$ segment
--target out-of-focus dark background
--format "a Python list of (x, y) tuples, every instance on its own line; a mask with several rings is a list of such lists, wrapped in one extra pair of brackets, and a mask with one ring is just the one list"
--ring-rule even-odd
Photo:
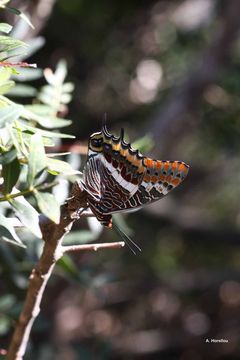
[[(123, 126), (130, 142), (137, 140), (143, 153), (154, 158), (184, 161), (190, 165), (189, 175), (182, 185), (164, 199), (135, 213), (129, 214), (116, 220), (142, 248), (142, 252), (135, 257), (128, 248), (75, 254), (61, 261), (46, 290), (41, 313), (33, 328), (28, 359), (44, 360), (109, 359), (161, 359), (172, 360), (239, 359), (240, 309), (240, 161), (240, 45), (239, 28), (240, 0), (130, 1), (42, 0), (12, 2), (29, 14), (36, 28), (25, 33), (25, 41), (40, 35), (45, 38), (46, 44), (28, 60), (42, 68), (55, 67), (59, 59), (66, 59), (69, 71), (67, 78), (75, 84), (75, 92), (67, 117), (73, 119), (73, 125), (64, 131), (75, 135), (82, 145), (86, 145), (89, 135), (100, 128), (102, 115), (107, 112), (109, 130), (117, 135)], [(29, 272), (37, 259), (37, 242), (30, 238), (27, 252), (10, 248), (4, 244), (0, 245), (1, 276), (0, 321), (1, 347), (7, 346), (13, 318), (17, 316), (25, 294)], [(92, 220), (82, 219), (71, 233), (72, 243), (77, 239), (101, 241), (118, 241), (118, 236), (113, 231), (103, 230)], [(83, 168), (85, 157), (81, 152), (81, 164)], [(211, 344), (211, 339), (225, 341)]]

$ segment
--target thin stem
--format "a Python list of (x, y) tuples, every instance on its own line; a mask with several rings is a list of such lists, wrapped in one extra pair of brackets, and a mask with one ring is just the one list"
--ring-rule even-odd
[(4, 67), (6, 66), (15, 67), (15, 66), (20, 67), (24, 67), (31, 68), (29, 67), (35, 68), (38, 66), (35, 64), (31, 64), (24, 62), (18, 62), (14, 63), (5, 61), (1, 61), (0, 64), (0, 66), (4, 66)]
[(14, 194), (8, 194), (2, 197), (0, 197), (0, 202), (7, 201), (8, 201), (17, 197), (26, 195), (30, 194), (35, 190), (33, 189), (26, 189), (28, 190), (24, 190)]
[(110, 249), (121, 248), (125, 246), (125, 242), (121, 241), (123, 242), (118, 242), (102, 243), (92, 244), (76, 245), (62, 246), (61, 251), (62, 249), (62, 253), (72, 252), (79, 251), (97, 251), (101, 249)]
[(43, 295), (48, 281), (58, 259), (59, 250), (64, 235), (70, 231), (73, 220), (65, 210), (65, 207), (62, 207), (62, 211), (60, 223), (56, 224), (47, 219), (45, 222), (44, 218), (40, 224), (43, 235), (43, 239), (45, 240), (43, 252), (36, 266), (33, 270), (29, 279), (29, 284), (24, 304), (13, 334), (6, 357), (6, 360), (22, 360), (26, 350), (31, 330), (34, 322), (40, 311), (40, 307)]
[(52, 187), (58, 184), (59, 183), (55, 181), (55, 182), (48, 183), (46, 184), (42, 184), (35, 187), (30, 188), (13, 194), (8, 194), (4, 196), (0, 197), (0, 202), (7, 201), (8, 201), (17, 197), (18, 197), (31, 194), (32, 193), (36, 190), (44, 190)]

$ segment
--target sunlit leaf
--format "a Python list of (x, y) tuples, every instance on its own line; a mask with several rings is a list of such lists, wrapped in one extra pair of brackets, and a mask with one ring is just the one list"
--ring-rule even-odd
[(34, 195), (37, 201), (39, 208), (43, 214), (54, 222), (59, 224), (60, 214), (60, 206), (53, 195), (49, 193), (45, 192), (34, 191)]
[(2, 239), (3, 240), (14, 244), (23, 247), (25, 247), (25, 245), (23, 244), (18, 236), (15, 231), (14, 227), (11, 225), (10, 220), (5, 217), (0, 213), (0, 236)]
[(65, 78), (67, 74), (67, 64), (65, 60), (63, 59), (62, 59), (58, 62), (57, 67), (55, 72), (55, 76), (58, 81), (59, 84), (63, 83)]
[(62, 88), (63, 92), (73, 92), (73, 91), (75, 87), (73, 83), (69, 82), (65, 83), (62, 85)]
[(14, 158), (12, 162), (8, 163), (3, 165), (2, 170), (2, 175), (4, 180), (3, 189), (3, 193), (6, 194), (10, 194), (14, 185), (15, 185), (18, 180), (20, 173), (20, 166), (19, 162), (17, 158)]
[(16, 211), (16, 213), (23, 225), (25, 225), (36, 237), (41, 238), (42, 238), (41, 229), (40, 231), (39, 222), (39, 215), (38, 213), (26, 199), (22, 196), (17, 198), (9, 200), (10, 203)]
[(17, 131), (13, 131), (11, 124), (8, 124), (7, 122), (6, 127), (9, 133), (9, 135), (13, 144), (15, 148), (17, 153), (17, 157), (20, 159), (23, 155), (18, 141), (18, 136)]
[[(32, 97), (36, 96), (37, 90), (33, 87), (29, 85), (18, 84), (11, 88), (11, 89), (8, 93), (8, 95), (18, 97)], [(0, 87), (0, 95), (1, 93), (1, 85)], [(15, 84), (14, 81), (13, 84)]]
[(8, 94), (10, 90), (14, 87), (15, 83), (15, 82), (11, 80), (4, 83), (5, 84), (0, 85), (0, 95), (2, 95), (8, 92)]
[(35, 120), (37, 122), (43, 127), (51, 129), (54, 128), (61, 128), (69, 125), (73, 122), (72, 121), (68, 119), (63, 119), (52, 115), (52, 110), (50, 106), (41, 104), (36, 104), (32, 105), (28, 105), (24, 107), (30, 113), (25, 115), (31, 119), (31, 120)]
[(58, 104), (55, 105), (57, 106), (53, 106), (53, 97), (54, 97), (52, 89), (51, 89), (47, 92), (43, 92), (38, 95), (38, 99), (45, 104), (46, 104), (57, 110), (57, 108)]
[(7, 23), (0, 23), (0, 32), (7, 33), (7, 34), (12, 30), (12, 26)]
[(27, 68), (21, 68), (21, 73), (16, 75), (14, 75), (13, 74), (12, 79), (15, 80), (22, 82), (32, 81), (38, 79), (42, 77), (42, 70), (38, 68), (37, 69)]
[[(19, 40), (11, 38), (10, 36), (2, 35), (0, 35), (1, 52), (2, 51), (8, 52), (16, 49), (20, 47), (26, 47), (27, 45), (23, 42)], [(2, 59), (4, 59), (3, 57)]]
[(38, 98), (42, 103), (49, 106), (55, 113), (55, 116), (64, 106), (70, 102), (72, 98), (71, 93), (74, 89), (74, 85), (69, 82), (64, 84), (64, 81), (67, 74), (67, 68), (65, 60), (61, 60), (57, 65), (55, 73), (53, 73), (51, 69), (44, 69), (44, 75), (48, 83), (48, 84), (42, 87), (40, 92)]
[(80, 174), (81, 173), (77, 170), (74, 170), (69, 163), (65, 162), (61, 160), (51, 158), (47, 158), (47, 160), (48, 170), (52, 172), (55, 175), (59, 174), (68, 175)]
[(72, 123), (72, 121), (68, 119), (64, 119), (52, 116), (53, 117), (38, 117), (38, 119), (37, 121), (41, 126), (49, 129), (60, 128), (68, 126)]
[(1, 153), (0, 158), (0, 164), (4, 165), (7, 164), (11, 163), (15, 158), (16, 158), (17, 154), (15, 147), (12, 147), (10, 150), (5, 152)]
[[(55, 143), (52, 139), (44, 137), (42, 137), (43, 143), (45, 148), (46, 147), (51, 147), (55, 145)], [(23, 139), (25, 143), (29, 143), (33, 134), (31, 132), (27, 133), (29, 132), (22, 132), (21, 134)]]
[(42, 139), (40, 135), (39, 134), (35, 134), (31, 136), (31, 138), (29, 148), (28, 169), (27, 181), (29, 186), (32, 186), (34, 182), (35, 177), (45, 168), (47, 167), (46, 157)]
[(43, 137), (56, 138), (74, 138), (76, 137), (68, 134), (66, 134), (60, 133), (48, 131), (36, 128), (33, 127), (25, 124), (21, 123), (21, 127), (23, 131), (26, 130), (30, 132), (31, 133), (37, 133), (43, 136)]
[(10, 77), (12, 73), (12, 70), (8, 67), (0, 67), (0, 84), (4, 83), (8, 80), (9, 80)]
[(34, 114), (42, 116), (49, 116), (49, 115), (52, 111), (51, 107), (43, 104), (33, 104), (31, 105), (26, 105), (25, 108), (30, 111)]
[(60, 98), (62, 104), (67, 104), (71, 101), (72, 97), (71, 94), (67, 93), (63, 93)]
[(0, 128), (4, 127), (6, 124), (7, 123), (11, 123), (18, 119), (20, 116), (23, 110), (23, 106), (22, 105), (10, 104), (12, 105), (5, 106), (5, 107), (0, 109)]

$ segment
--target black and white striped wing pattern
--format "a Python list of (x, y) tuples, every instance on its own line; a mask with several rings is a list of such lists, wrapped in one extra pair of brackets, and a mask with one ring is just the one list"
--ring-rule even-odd
[(131, 145), (124, 141), (122, 132), (120, 137), (116, 137), (108, 133), (105, 124), (101, 132), (93, 134), (90, 138), (89, 145), (88, 159), (84, 171), (84, 180), (85, 188), (88, 194), (87, 199), (89, 206), (99, 221), (104, 225), (110, 227), (112, 226), (111, 214), (118, 212), (135, 210), (145, 205), (158, 200), (167, 194), (182, 182), (187, 175), (189, 168), (184, 162), (178, 161), (168, 161), (154, 160), (143, 156), (136, 150), (132, 149)]
[(111, 216), (108, 216), (114, 212), (121, 211), (122, 204), (126, 202), (131, 196), (131, 193), (117, 182), (112, 173), (105, 165), (105, 161), (102, 155), (97, 155), (89, 159), (84, 171), (84, 182), (86, 187), (89, 194), (88, 201), (90, 207), (97, 218), (103, 225), (109, 226), (109, 220), (111, 224)]

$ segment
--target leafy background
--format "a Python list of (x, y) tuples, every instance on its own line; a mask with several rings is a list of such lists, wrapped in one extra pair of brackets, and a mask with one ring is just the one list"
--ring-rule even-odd
[[(12, 6), (23, 10), (35, 25), (35, 31), (17, 21), (14, 37), (30, 44), (29, 50), (39, 50), (26, 60), (38, 64), (38, 70), (24, 69), (4, 80), (11, 82), (13, 77), (18, 84), (7, 97), (26, 106), (20, 110), (27, 120), (26, 110), (35, 113), (20, 127), (26, 143), (38, 141), (38, 148), (43, 149), (39, 136), (32, 137), (35, 127), (47, 132), (43, 138), (49, 154), (71, 150), (71, 154), (57, 158), (66, 161), (71, 165), (50, 162), (56, 157), (45, 157), (39, 184), (37, 174), (28, 177), (28, 186), (35, 179), (34, 186), (59, 181), (59, 185), (53, 188), (54, 199), (61, 203), (68, 192), (68, 181), (73, 181), (78, 175), (72, 169), (83, 169), (88, 136), (94, 131), (99, 130), (104, 111), (108, 113), (108, 126), (116, 135), (123, 126), (129, 140), (134, 141), (141, 151), (155, 158), (183, 160), (191, 166), (189, 175), (180, 188), (164, 199), (137, 212), (115, 219), (142, 248), (142, 253), (135, 257), (128, 249), (76, 254), (60, 261), (46, 291), (42, 306), (42, 311), (34, 326), (27, 359), (160, 359), (238, 359), (240, 355), (239, 340), (240, 268), (239, 231), (240, 222), (239, 203), (239, 83), (239, 39), (237, 35), (232, 49), (226, 55), (224, 41), (219, 49), (213, 46), (228, 24), (233, 22), (239, 6), (237, 1), (190, 0), (178, 1), (72, 1), (61, 0), (57, 2), (31, 1), (11, 2)], [(22, 228), (16, 235), (27, 246), (25, 250), (0, 241), (0, 319), (1, 347), (7, 347), (10, 332), (24, 299), (29, 274), (41, 251), (41, 240)], [(101, 228), (93, 219), (81, 219), (66, 240), (69, 244), (90, 241), (118, 241), (118, 234)], [(208, 82), (201, 91), (184, 91), (190, 79), (195, 85), (203, 56)], [(175, 109), (179, 102), (186, 105), (174, 118), (164, 122), (165, 109)], [(74, 121), (63, 132), (75, 136), (77, 140), (62, 138), (60, 126), (69, 124), (63, 117)], [(207, 61), (208, 48), (216, 63), (216, 74), (211, 73), (211, 65)], [(27, 175), (22, 173), (17, 185), (20, 190), (25, 189)], [(3, 21), (13, 23), (17, 19), (8, 13), (2, 12)], [(228, 343), (208, 344), (205, 339), (227, 339)], [(50, 70), (44, 71), (45, 79), (40, 69), (58, 69), (54, 79)], [(27, 201), (36, 206), (36, 197), (29, 196)], [(11, 209), (3, 207), (3, 214), (10, 215)], [(228, 40), (230, 44), (234, 35), (230, 33)]]

